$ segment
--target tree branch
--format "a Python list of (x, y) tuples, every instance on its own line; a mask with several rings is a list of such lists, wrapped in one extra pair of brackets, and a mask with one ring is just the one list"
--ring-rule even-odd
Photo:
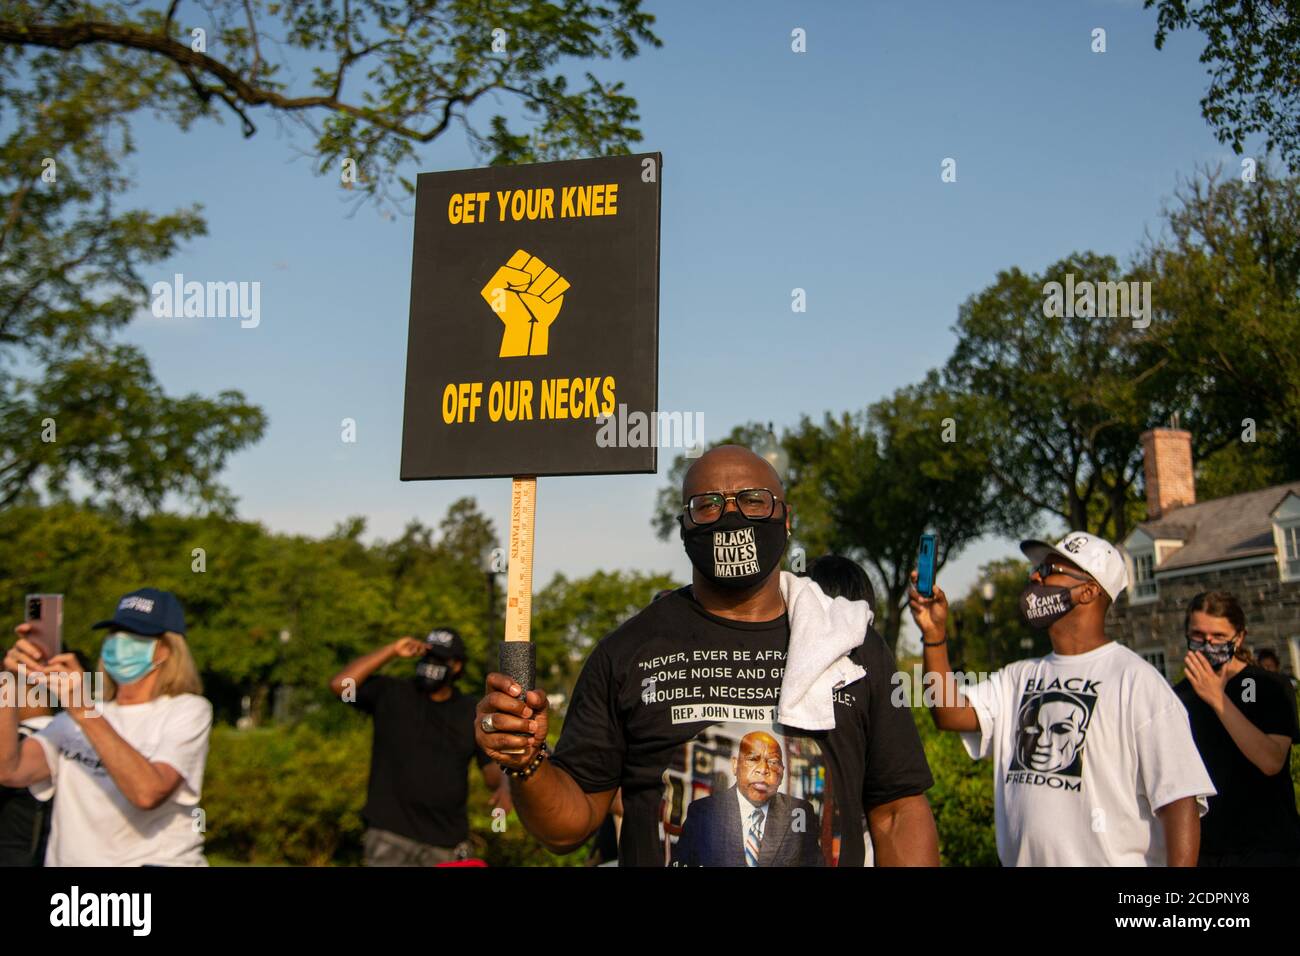
[[(336, 95), (288, 96), (253, 84), (227, 65), (162, 34), (146, 32), (133, 27), (101, 22), (82, 22), (66, 26), (24, 25), (0, 20), (0, 43), (68, 50), (81, 46), (102, 43), (161, 55), (177, 64), (214, 77), (227, 95), (221, 97), (235, 109), (232, 99), (246, 106), (268, 105), (287, 112), (319, 108), (334, 110), (365, 121), (377, 127), (419, 143), (430, 143), (444, 132), (451, 120), (451, 108), (458, 102), (468, 104), (491, 87), (483, 87), (471, 94), (451, 94), (447, 98), (442, 119), (433, 129), (422, 131), (388, 119), (383, 112), (365, 108), (341, 101)], [(222, 95), (222, 91), (205, 87), (210, 95)], [(247, 125), (248, 119), (240, 110), (236, 110)]]

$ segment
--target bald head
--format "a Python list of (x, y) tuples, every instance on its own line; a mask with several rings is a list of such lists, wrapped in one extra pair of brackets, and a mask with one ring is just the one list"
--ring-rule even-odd
[[(692, 464), (683, 479), (683, 509), (678, 515), (681, 536), (695, 570), (692, 582), (695, 596), (714, 614), (768, 615), (744, 619), (770, 620), (781, 613), (783, 606), (777, 573), (791, 530), (791, 513), (780, 477), (769, 462), (740, 445), (725, 445), (710, 450)], [(741, 496), (742, 491), (756, 492)]]
[(719, 491), (730, 493), (747, 488), (767, 488), (783, 501), (785, 496), (783, 485), (779, 475), (770, 463), (749, 449), (739, 445), (721, 445), (707, 451), (689, 467), (683, 480), (682, 492), (684, 504), (692, 495)]

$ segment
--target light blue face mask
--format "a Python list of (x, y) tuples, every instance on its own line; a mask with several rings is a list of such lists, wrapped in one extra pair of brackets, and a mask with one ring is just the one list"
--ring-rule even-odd
[(131, 684), (145, 677), (154, 669), (153, 656), (157, 639), (142, 637), (122, 632), (115, 632), (105, 639), (101, 654), (104, 669), (113, 680), (119, 684)]

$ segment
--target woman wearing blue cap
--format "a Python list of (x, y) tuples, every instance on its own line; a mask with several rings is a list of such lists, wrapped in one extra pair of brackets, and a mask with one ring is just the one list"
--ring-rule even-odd
[(4, 669), (30, 682), (47, 682), (66, 708), (38, 734), (19, 741), (15, 707), (0, 707), (0, 784), (27, 788), (41, 801), (56, 797), (45, 864), (51, 866), (206, 865), (199, 802), (213, 714), (185, 639), (184, 611), (170, 592), (147, 588), (123, 596), (113, 617), (94, 626), (110, 630), (101, 648), (102, 699), (92, 699), (89, 685), (99, 675), (83, 674), (73, 654), (65, 653), (44, 660), (42, 650), (28, 638), (29, 624), (16, 627), (19, 639), (4, 657)]

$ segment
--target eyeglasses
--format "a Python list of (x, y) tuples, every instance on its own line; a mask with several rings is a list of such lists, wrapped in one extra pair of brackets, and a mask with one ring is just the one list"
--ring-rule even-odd
[(1235, 640), (1239, 632), (1228, 635), (1191, 629), (1189, 629), (1186, 634), (1189, 643), (1199, 646), (1212, 645), (1224, 645)]
[(740, 490), (730, 495), (719, 492), (704, 493), (691, 496), (683, 510), (696, 525), (707, 525), (719, 520), (725, 512), (727, 501), (734, 501), (740, 514), (750, 520), (759, 521), (769, 519), (773, 514), (778, 500), (771, 490), (761, 488)]
[(1073, 578), (1082, 581), (1092, 581), (1091, 577), (1076, 570), (1049, 562), (1044, 562), (1031, 569), (1030, 575), (1036, 574), (1044, 581), (1053, 574), (1057, 574)]

